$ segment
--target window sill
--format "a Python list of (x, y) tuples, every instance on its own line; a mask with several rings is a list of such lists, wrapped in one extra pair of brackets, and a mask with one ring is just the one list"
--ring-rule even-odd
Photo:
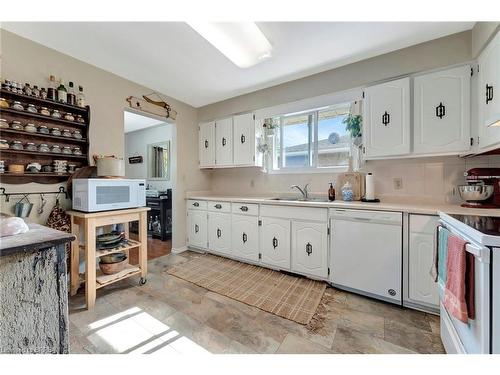
[(349, 170), (349, 166), (337, 166), (339, 167), (311, 168), (292, 168), (276, 169), (270, 169), (266, 172), (269, 174), (317, 174), (330, 173), (328, 174), (335, 173), (343, 173)]

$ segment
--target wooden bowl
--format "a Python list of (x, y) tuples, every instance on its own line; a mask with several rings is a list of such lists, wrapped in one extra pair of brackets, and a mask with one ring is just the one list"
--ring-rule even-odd
[(99, 267), (103, 274), (109, 275), (118, 273), (119, 272), (123, 270), (128, 263), (128, 258), (125, 258), (125, 259), (119, 262), (115, 263), (99, 263)]
[(8, 167), (8, 171), (12, 173), (23, 174), (24, 172), (24, 165), (20, 164), (10, 164)]

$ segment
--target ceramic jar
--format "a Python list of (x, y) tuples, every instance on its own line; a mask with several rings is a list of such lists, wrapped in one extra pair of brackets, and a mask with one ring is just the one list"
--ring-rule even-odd
[(47, 144), (40, 144), (38, 147), (38, 151), (41, 152), (45, 152), (43, 153), (50, 152), (50, 150)]
[(76, 155), (82, 155), (82, 151), (81, 151), (80, 147), (77, 146), (73, 148), (73, 154)]
[(7, 120), (3, 119), (0, 119), (0, 128), (4, 129), (9, 128), (9, 124), (8, 124)]
[(40, 127), (39, 125), (38, 132), (41, 134), (50, 134), (50, 132), (47, 126), (43, 125), (41, 125)]
[(15, 150), (22, 150), (24, 149), (23, 145), (21, 141), (13, 141), (10, 146), (10, 149)]
[(55, 136), (61, 136), (61, 130), (60, 132), (59, 128), (55, 127), (51, 129), (51, 134)]
[(10, 146), (6, 140), (0, 139), (0, 149), (9, 149), (10, 147)]
[(78, 130), (74, 130), (73, 135), (74, 138), (77, 139), (82, 139), (82, 135), (80, 131)]
[(56, 145), (53, 145), (51, 149), (51, 152), (54, 153), (61, 153), (61, 149), (60, 146)]
[(0, 108), (9, 108), (9, 104), (7, 100), (3, 98), (0, 98)]
[(53, 118), (57, 118), (60, 119), (61, 117), (61, 115), (59, 111), (55, 109), (55, 111), (54, 109), (51, 115)]
[(38, 111), (36, 107), (32, 104), (28, 104), (27, 109), (28, 112), (33, 113), (38, 113)]
[(64, 119), (68, 121), (73, 121), (75, 120), (74, 116), (70, 113), (66, 113), (64, 116)]
[(22, 126), (20, 121), (15, 120), (11, 122), (11, 129), (14, 130), (23, 130), (23, 126)]
[(43, 99), (47, 99), (47, 92), (45, 88), (42, 88), (40, 91), (40, 97)]
[(14, 101), (12, 105), (12, 109), (18, 110), (23, 112), (24, 108), (21, 103), (22, 102), (16, 101)]
[(77, 115), (76, 120), (77, 122), (81, 123), (85, 123), (85, 122), (84, 118), (80, 115)]
[(62, 150), (62, 153), (65, 154), (72, 154), (71, 148), (68, 146), (64, 146)]
[(36, 145), (32, 142), (27, 142), (25, 148), (25, 150), (30, 151), (37, 151), (37, 149)]
[(31, 133), (36, 133), (37, 131), (37, 129), (35, 125), (31, 123), (29, 123), (25, 125), (24, 130), (25, 131)]
[(50, 116), (50, 111), (45, 107), (41, 107), (40, 114), (47, 116)]
[(64, 137), (68, 137), (68, 138), (72, 137), (72, 135), (70, 131), (71, 130), (65, 129), (64, 129), (62, 133), (63, 138)]

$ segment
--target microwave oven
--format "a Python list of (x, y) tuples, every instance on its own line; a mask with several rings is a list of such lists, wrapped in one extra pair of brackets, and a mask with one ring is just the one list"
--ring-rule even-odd
[(72, 209), (87, 212), (93, 212), (122, 209), (141, 207), (146, 206), (146, 188), (145, 180), (141, 179), (106, 179), (93, 178), (89, 179), (75, 179), (72, 181), (73, 187), (73, 192)]

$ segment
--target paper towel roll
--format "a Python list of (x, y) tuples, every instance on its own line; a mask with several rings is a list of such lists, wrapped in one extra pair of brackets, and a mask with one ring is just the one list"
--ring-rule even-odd
[(368, 173), (365, 177), (365, 199), (368, 200), (373, 200), (375, 199), (375, 195), (374, 180), (372, 173)]

